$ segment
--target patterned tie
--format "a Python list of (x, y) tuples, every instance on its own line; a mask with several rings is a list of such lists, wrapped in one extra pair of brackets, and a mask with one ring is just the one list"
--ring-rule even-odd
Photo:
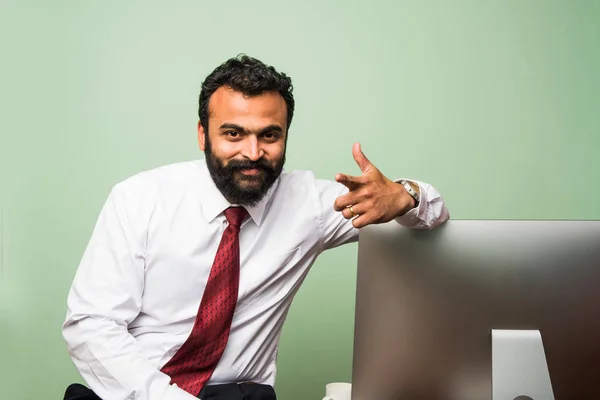
[(211, 376), (225, 349), (237, 300), (239, 279), (239, 235), (240, 227), (247, 214), (246, 209), (239, 207), (231, 207), (225, 210), (225, 216), (229, 224), (223, 233), (200, 305), (196, 319), (191, 334), (174, 356), (160, 370), (171, 377), (171, 382), (196, 397)]

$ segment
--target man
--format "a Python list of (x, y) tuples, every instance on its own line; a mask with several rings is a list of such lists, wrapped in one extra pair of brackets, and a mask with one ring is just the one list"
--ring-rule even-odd
[(70, 385), (64, 398), (91, 399), (188, 400), (275, 399), (274, 384), (279, 336), (291, 301), (318, 255), (323, 251), (358, 239), (359, 227), (393, 220), (415, 229), (433, 229), (450, 218), (440, 194), (431, 185), (416, 181), (390, 181), (365, 156), (357, 143), (351, 151), (362, 172), (361, 176), (337, 175), (335, 181), (318, 180), (308, 171), (282, 172), (289, 129), (295, 108), (290, 78), (257, 60), (244, 56), (229, 60), (217, 68), (204, 80), (199, 99), (198, 141), (205, 154), (204, 160), (179, 163), (140, 173), (116, 185), (108, 197), (78, 269), (68, 299), (68, 310), (63, 332), (71, 357), (92, 391), (81, 385)]

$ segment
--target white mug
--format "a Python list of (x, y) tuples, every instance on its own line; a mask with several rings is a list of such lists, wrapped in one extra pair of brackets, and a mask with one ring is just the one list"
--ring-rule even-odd
[(326, 394), (323, 400), (351, 400), (351, 384), (343, 382), (334, 382), (326, 385)]

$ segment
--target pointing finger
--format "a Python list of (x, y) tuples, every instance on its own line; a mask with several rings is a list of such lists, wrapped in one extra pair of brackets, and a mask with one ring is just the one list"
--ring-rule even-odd
[(344, 174), (337, 174), (336, 177), (336, 181), (342, 184), (348, 188), (349, 190), (353, 190), (355, 189), (364, 183), (362, 179), (360, 177), (356, 177)]

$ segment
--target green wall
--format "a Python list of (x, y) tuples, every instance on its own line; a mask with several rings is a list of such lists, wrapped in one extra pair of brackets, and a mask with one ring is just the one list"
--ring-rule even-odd
[[(241, 52), (263, 59), (293, 76), (298, 109), (290, 134), (288, 168), (313, 169), (319, 177), (333, 178), (336, 172), (358, 173), (351, 155), (352, 142), (360, 140), (368, 157), (390, 177), (410, 176), (435, 184), (443, 194), (454, 218), (600, 218), (600, 44), (600, 2), (592, 0), (316, 1), (83, 1), (4, 1), (0, 4), (1, 86), (2, 262), (0, 285), (0, 399), (60, 399), (67, 384), (80, 378), (68, 358), (60, 331), (68, 288), (100, 208), (114, 183), (143, 169), (200, 156), (196, 142), (196, 102), (201, 80), (220, 62)], [(323, 254), (293, 303), (281, 342), (278, 382), (279, 397), (284, 400), (320, 399), (326, 382), (351, 379), (356, 244)]]

